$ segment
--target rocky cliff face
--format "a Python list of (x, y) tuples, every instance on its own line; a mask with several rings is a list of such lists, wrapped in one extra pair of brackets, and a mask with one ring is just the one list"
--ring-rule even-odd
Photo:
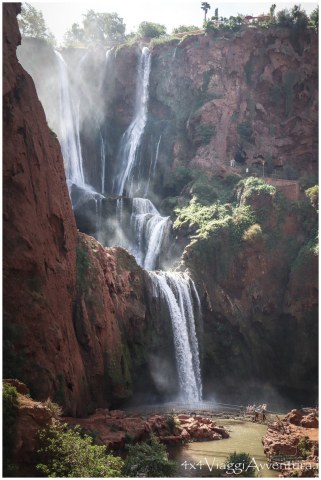
[[(202, 344), (204, 385), (205, 392), (215, 390), (231, 397), (235, 385), (237, 393), (235, 400), (243, 394), (245, 399), (250, 396), (257, 400), (268, 397), (275, 403), (280, 396), (301, 402), (315, 402), (317, 394), (317, 369), (318, 347), (317, 335), (318, 321), (318, 278), (317, 274), (318, 256), (313, 248), (311, 239), (316, 231), (317, 214), (308, 203), (297, 204), (289, 203), (273, 189), (268, 192), (253, 191), (250, 195), (241, 194), (240, 205), (236, 210), (232, 222), (223, 224), (218, 233), (210, 229), (207, 236), (198, 235), (186, 248), (183, 255), (183, 265), (191, 270), (202, 294), (204, 323)], [(242, 222), (242, 206), (250, 207), (257, 223), (242, 234), (239, 240), (234, 239)], [(224, 384), (219, 383), (224, 377)]]
[(169, 108), (181, 135), (175, 141), (173, 149), (174, 164), (182, 164), (182, 159), (188, 157), (194, 167), (202, 167), (212, 172), (228, 166), (230, 159), (234, 158), (241, 163), (245, 162), (249, 168), (254, 168), (263, 160), (270, 171), (289, 171), (293, 168), (300, 172), (316, 170), (317, 154), (316, 126), (317, 122), (317, 36), (313, 33), (306, 33), (294, 39), (290, 29), (246, 29), (238, 33), (194, 36), (184, 39), (177, 45), (159, 46), (155, 48), (152, 84), (156, 99)]
[[(66, 185), (62, 158), (58, 141), (49, 131), (43, 109), (37, 97), (33, 81), (16, 60), (16, 47), (21, 40), (15, 15), (19, 12), (19, 4), (4, 4), (4, 76), (3, 99), (4, 117), (3, 196), (4, 240), (4, 297), (5, 375), (10, 377), (14, 375), (24, 378), (32, 385), (35, 394), (40, 397), (53, 396), (58, 387), (58, 377), (62, 375), (71, 386), (68, 404), (72, 398), (83, 395), (81, 384), (73, 381), (75, 376), (84, 376), (84, 370), (79, 353), (72, 323), (73, 298), (76, 278), (76, 252), (77, 232)], [(71, 351), (74, 356), (70, 361)]]
[[(310, 30), (294, 35), (289, 28), (244, 28), (240, 32), (192, 35), (155, 45), (152, 49), (152, 62), (149, 91), (148, 119), (140, 149), (142, 178), (147, 177), (151, 161), (158, 155), (155, 177), (149, 192), (154, 194), (156, 203), (165, 197), (176, 197), (182, 191), (182, 170), (187, 169), (189, 174), (197, 169), (219, 174), (230, 172), (230, 160), (235, 159), (238, 167), (248, 167), (251, 173), (262, 174), (263, 162), (266, 173), (290, 179), (317, 174), (317, 134), (318, 104), (317, 35)], [(110, 191), (120, 137), (133, 118), (138, 60), (142, 45), (121, 46), (109, 54), (108, 64), (102, 51), (88, 52), (77, 49), (62, 51), (71, 72), (77, 72), (72, 83), (80, 98), (83, 111), (81, 134), (84, 157), (92, 159), (84, 166), (89, 183), (96, 187), (98, 182), (100, 150), (98, 127), (106, 146), (106, 192)], [(58, 89), (53, 84), (55, 58), (48, 46), (46, 53), (47, 60), (43, 62), (43, 48), (34, 49), (34, 44), (29, 40), (24, 42), (19, 52), (19, 58), (33, 76), (41, 99), (46, 107), (51, 125), (57, 131), (58, 127), (54, 119), (52, 94), (49, 99), (45, 91)]]
[[(43, 112), (30, 118), (29, 111), (39, 106), (30, 77), (24, 73), (14, 57), (16, 27), (5, 35), (8, 43), (5, 80), (5, 134), (9, 141), (5, 151), (5, 251), (14, 251), (5, 261), (6, 283), (5, 287), (9, 354), (26, 351), (24, 371), (40, 389), (37, 394), (42, 396), (55, 393), (56, 399), (68, 406), (69, 412), (83, 414), (97, 406), (119, 402), (146, 389), (153, 395), (160, 392), (164, 378), (159, 379), (159, 370), (172, 371), (173, 350), (168, 325), (154, 315), (147, 278), (131, 256), (120, 249), (105, 249), (93, 239), (80, 234), (77, 239), (66, 188), (49, 194), (42, 184), (47, 172), (41, 171), (41, 180), (34, 176), (50, 157), (46, 145), (58, 145), (45, 126)], [(147, 175), (157, 155), (156, 175), (151, 184), (151, 198), (169, 214), (176, 205), (183, 205), (195, 194), (202, 198), (207, 206), (218, 198), (223, 203), (237, 201), (230, 193), (246, 167), (254, 174), (262, 174), (263, 163), (266, 171), (289, 179), (316, 175), (317, 168), (317, 36), (308, 31), (295, 39), (289, 29), (247, 29), (235, 34), (197, 35), (154, 46), (149, 93), (149, 114), (140, 150), (142, 175)], [(305, 204), (278, 203), (275, 190), (263, 196), (256, 192), (248, 198), (240, 193), (239, 204), (252, 209), (261, 234), (236, 243), (228, 228), (222, 228), (219, 235), (189, 242), (196, 228), (178, 229), (175, 250), (184, 251), (183, 266), (191, 269), (203, 299), (203, 334), (201, 345), (205, 393), (220, 392), (230, 398), (235, 391), (238, 401), (243, 390), (245, 401), (264, 385), (293, 396), (309, 391), (309, 399), (314, 400), (316, 378), (317, 258), (309, 243), (315, 232), (316, 212)], [(80, 133), (84, 155), (86, 178), (93, 187), (101, 186), (100, 137), (106, 146), (106, 192), (110, 193), (120, 137), (132, 120), (135, 104), (135, 85), (140, 45), (119, 47), (108, 70), (103, 52), (63, 51), (71, 71), (79, 72), (72, 86), (81, 99), (82, 120)], [(46, 91), (57, 91), (57, 71), (54, 53), (50, 47), (35, 48), (34, 43), (26, 42), (18, 56), (32, 73), (51, 125), (58, 120), (51, 114), (57, 95), (46, 96)], [(60, 207), (70, 225), (69, 233), (58, 234), (49, 210)], [(80, 207), (78, 227), (93, 234), (95, 226), (88, 221), (97, 206), (93, 200), (86, 216), (85, 207)], [(23, 175), (17, 167), (11, 169), (13, 142), (22, 146)], [(15, 212), (29, 207), (28, 222), (14, 218)], [(29, 358), (37, 358), (46, 367), (37, 374)], [(36, 216), (39, 199), (47, 199), (49, 207)], [(43, 247), (53, 234), (55, 239), (54, 253)], [(161, 347), (170, 363), (165, 365), (155, 353)], [(40, 254), (41, 250), (52, 270), (37, 277), (46, 264)], [(33, 338), (39, 322), (46, 318), (46, 328)], [(19, 271), (19, 310), (14, 276)], [(19, 124), (26, 119), (31, 122), (26, 134)], [(26, 91), (30, 105), (21, 94), (26, 83), (33, 91)], [(36, 162), (35, 168), (29, 172), (28, 157)], [(60, 175), (63, 183), (62, 160), (58, 151)], [(232, 157), (236, 160), (236, 169), (229, 167)], [(56, 321), (63, 304), (63, 320)], [(65, 267), (64, 279), (56, 275)], [(53, 233), (47, 233), (48, 217)], [(34, 258), (36, 279), (32, 284)], [(57, 337), (54, 349), (48, 342)], [(28, 187), (31, 177), (37, 187)], [(52, 336), (46, 335), (49, 328), (55, 331)], [(232, 223), (243, 222), (235, 216)], [(43, 134), (45, 144), (38, 142)], [(38, 235), (39, 227), (46, 231)]]
[(16, 48), (20, 40), (16, 18), (20, 4), (4, 4), (4, 84), (3, 91), (4, 121), (4, 179), (3, 183), (4, 245), (4, 373), (6, 377), (15, 377), (26, 381), (36, 399), (52, 398), (59, 402), (69, 415), (84, 414), (98, 406), (106, 406), (131, 396), (133, 391), (142, 390), (151, 381), (143, 368), (147, 359), (147, 343), (149, 339), (145, 320), (146, 312), (144, 297), (145, 282), (143, 273), (133, 258), (120, 249), (106, 250), (92, 238), (85, 235), (78, 235), (66, 184), (64, 169), (59, 143), (48, 127), (43, 109), (38, 99), (33, 81), (17, 61)]

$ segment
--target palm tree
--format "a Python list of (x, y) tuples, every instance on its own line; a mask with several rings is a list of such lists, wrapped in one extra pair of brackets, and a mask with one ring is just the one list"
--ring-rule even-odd
[(209, 3), (205, 2), (202, 2), (201, 7), (201, 9), (203, 9), (205, 13), (204, 21), (206, 22), (206, 19), (207, 11), (211, 8)]

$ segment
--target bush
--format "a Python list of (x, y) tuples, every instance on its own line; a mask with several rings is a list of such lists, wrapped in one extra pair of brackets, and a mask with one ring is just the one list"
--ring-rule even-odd
[(119, 477), (123, 466), (123, 462), (119, 457), (115, 457), (111, 455), (106, 455), (106, 446), (93, 445), (93, 439), (87, 435), (82, 436), (79, 427), (70, 428), (65, 424), (55, 421), (48, 429), (44, 429), (39, 432), (39, 438), (41, 443), (41, 447), (38, 452), (39, 458), (39, 462), (36, 466), (37, 470), (48, 477), (69, 477), (73, 478), (78, 477)]
[(262, 238), (262, 230), (259, 224), (256, 223), (256, 224), (251, 225), (244, 233), (242, 238), (246, 241), (253, 242), (261, 238)]
[(13, 464), (11, 459), (12, 455), (12, 450), (14, 446), (15, 442), (16, 428), (16, 424), (18, 412), (18, 393), (15, 387), (8, 384), (3, 384), (3, 464), (4, 476), (13, 476), (15, 468)]
[(226, 466), (226, 473), (230, 475), (247, 478), (251, 477), (255, 477), (255, 468), (251, 468), (250, 463), (251, 465), (251, 458), (249, 454), (243, 452), (239, 453), (233, 452), (235, 453), (230, 454), (226, 461), (225, 460)]
[(178, 26), (180, 27), (174, 28), (172, 33), (175, 34), (183, 33), (188, 32), (197, 31), (200, 29), (199, 27), (194, 25), (189, 26), (183, 25)]
[(305, 190), (305, 193), (307, 197), (308, 197), (310, 201), (312, 206), (317, 210), (318, 209), (318, 205), (319, 189), (318, 185), (317, 185)]
[(53, 418), (58, 419), (62, 414), (62, 407), (60, 407), (57, 403), (53, 402), (49, 397), (47, 400), (43, 402), (45, 406), (49, 409)]
[(149, 442), (128, 446), (128, 455), (125, 461), (123, 472), (124, 476), (135, 477), (170, 477), (174, 476), (176, 469), (176, 463), (168, 460), (168, 454), (165, 446), (161, 444), (157, 438), (152, 433)]
[(273, 186), (268, 184), (263, 180), (259, 178), (255, 177), (249, 177), (243, 180), (242, 180), (237, 184), (236, 189), (236, 194), (238, 199), (241, 203), (245, 203), (246, 200), (250, 198), (253, 194), (260, 195), (276, 195), (276, 188)]
[(178, 419), (177, 419), (172, 415), (168, 415), (166, 419), (166, 423), (169, 430), (172, 435), (173, 433), (175, 428), (179, 423)]

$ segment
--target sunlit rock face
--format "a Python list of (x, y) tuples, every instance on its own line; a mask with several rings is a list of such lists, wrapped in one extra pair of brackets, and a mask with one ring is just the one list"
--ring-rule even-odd
[[(315, 174), (317, 170), (317, 129), (318, 107), (317, 76), (317, 35), (311, 29), (294, 36), (288, 28), (253, 29), (247, 28), (237, 33), (225, 33), (215, 37), (201, 34), (155, 46), (151, 54), (148, 113), (140, 150), (140, 197), (149, 181), (149, 194), (157, 199), (176, 194), (171, 177), (180, 167), (202, 168), (209, 172), (222, 173), (229, 169), (231, 158), (261, 174), (263, 160), (268, 173), (284, 173), (295, 178), (303, 174)], [(137, 73), (141, 49), (137, 44), (109, 51), (76, 49), (66, 49), (61, 52), (69, 70), (73, 94), (79, 103), (80, 121), (80, 136), (86, 181), (101, 193), (101, 152), (104, 147), (106, 162), (104, 191), (109, 194), (113, 189), (112, 180), (117, 172), (116, 161), (121, 137), (129, 126), (134, 116)], [(36, 49), (33, 41), (25, 39), (18, 52), (20, 61), (34, 78), (40, 98), (45, 107), (49, 124), (60, 137), (57, 117), (58, 73), (54, 51), (43, 45)], [(155, 167), (155, 177), (150, 178), (149, 173)], [(158, 162), (154, 166), (155, 155)]]

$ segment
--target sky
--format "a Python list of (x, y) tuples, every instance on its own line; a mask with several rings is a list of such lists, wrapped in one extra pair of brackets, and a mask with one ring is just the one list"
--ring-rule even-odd
[[(42, 11), (47, 26), (55, 36), (59, 44), (63, 41), (63, 36), (73, 23), (82, 23), (82, 15), (91, 9), (97, 12), (117, 13), (123, 19), (126, 26), (126, 34), (136, 30), (142, 21), (149, 21), (165, 25), (169, 34), (173, 28), (182, 25), (195, 25), (201, 28), (204, 16), (201, 6), (202, 0), (161, 0), (157, 1), (147, 0), (96, 0), (88, 2), (63, 1), (55, 2), (29, 2), (36, 8)], [(283, 1), (271, 0), (241, 1), (235, 2), (222, 0), (213, 2), (207, 0), (211, 7), (207, 16), (213, 15), (217, 7), (219, 16), (228, 17), (240, 13), (253, 16), (268, 12), (271, 5), (275, 2), (277, 11), (286, 8), (292, 8), (294, 4), (299, 4), (309, 14), (318, 5), (317, 1), (312, 2), (298, 1)]]

